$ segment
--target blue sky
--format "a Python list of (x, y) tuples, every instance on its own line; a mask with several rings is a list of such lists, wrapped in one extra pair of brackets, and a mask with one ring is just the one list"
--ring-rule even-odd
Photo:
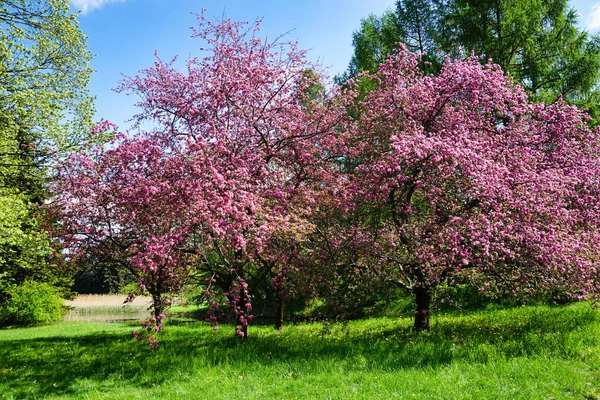
[[(263, 16), (262, 34), (272, 38), (291, 30), (287, 37), (291, 40), (298, 39), (301, 48), (310, 49), (309, 58), (330, 67), (329, 72), (331, 76), (344, 71), (352, 54), (352, 32), (359, 28), (361, 19), (372, 13), (379, 14), (394, 7), (395, 0), (282, 0), (105, 0), (71, 0), (72, 10), (82, 10), (79, 20), (83, 33), (88, 36), (89, 49), (96, 54), (91, 66), (96, 70), (89, 87), (96, 98), (96, 119), (104, 118), (115, 122), (124, 130), (129, 127), (127, 120), (136, 113), (135, 106), (136, 98), (112, 92), (124, 75), (133, 76), (141, 69), (151, 66), (154, 60), (154, 53), (156, 49), (163, 60), (169, 60), (177, 54), (184, 59), (190, 55), (197, 55), (202, 43), (197, 39), (190, 39), (190, 26), (195, 25), (194, 13), (206, 8), (206, 18), (215, 19), (224, 14), (235, 20), (253, 20)], [(600, 29), (600, 1), (590, 0), (575, 0), (570, 3), (580, 14), (580, 23), (582, 28), (594, 33)]]

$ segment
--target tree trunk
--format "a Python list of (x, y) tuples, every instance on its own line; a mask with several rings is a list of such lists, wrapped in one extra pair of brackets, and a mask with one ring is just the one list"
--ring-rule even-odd
[(284, 303), (283, 294), (282, 292), (278, 290), (276, 294), (276, 307), (275, 324), (275, 328), (276, 330), (280, 330), (282, 328), (284, 316)]
[(155, 294), (157, 295), (152, 295), (153, 303), (154, 318), (157, 320), (156, 324), (162, 326), (163, 322), (163, 320), (160, 316), (164, 311), (164, 305), (162, 300), (162, 296), (159, 294)]
[(248, 319), (247, 321), (248, 316), (247, 314), (245, 293), (244, 288), (241, 288), (240, 291), (238, 307), (241, 313), (236, 317), (238, 318), (237, 323), (241, 332), (242, 332), (241, 336), (244, 342), (248, 337)]
[(161, 296), (157, 295), (154, 295), (153, 298), (153, 305), (154, 317), (158, 317), (162, 312), (162, 303)]
[(416, 297), (415, 317), (413, 331), (430, 331), (430, 311), (431, 295), (430, 288), (426, 287), (417, 287), (414, 292)]

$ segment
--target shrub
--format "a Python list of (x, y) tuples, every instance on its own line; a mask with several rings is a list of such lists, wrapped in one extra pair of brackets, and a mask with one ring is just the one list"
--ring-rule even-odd
[(18, 325), (26, 325), (49, 324), (57, 321), (63, 316), (63, 302), (58, 289), (48, 284), (31, 281), (26, 281), (22, 285), (13, 287), (9, 292), (10, 298), (7, 305), (0, 316), (0, 322), (5, 325), (9, 324)]

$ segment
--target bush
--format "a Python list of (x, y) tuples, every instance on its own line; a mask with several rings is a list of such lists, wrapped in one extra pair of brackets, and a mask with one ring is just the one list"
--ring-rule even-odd
[(7, 305), (3, 310), (0, 316), (0, 322), (4, 325), (28, 325), (49, 324), (57, 321), (63, 316), (63, 302), (58, 289), (48, 284), (31, 281), (26, 281), (22, 285), (13, 287), (9, 292), (10, 298)]

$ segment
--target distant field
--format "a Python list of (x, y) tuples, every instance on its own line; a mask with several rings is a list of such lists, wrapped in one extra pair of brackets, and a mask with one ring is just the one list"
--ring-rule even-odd
[(63, 319), (65, 321), (94, 321), (137, 320), (146, 318), (150, 314), (148, 309), (151, 304), (151, 298), (146, 296), (140, 296), (135, 298), (132, 303), (124, 304), (127, 295), (78, 295), (76, 299), (71, 301), (65, 301), (65, 305), (74, 308), (69, 310)]
[[(78, 295), (75, 300), (69, 301), (65, 301), (65, 305), (82, 308), (87, 307), (100, 307), (123, 306), (128, 295), (116, 294), (105, 294), (103, 295)], [(150, 305), (152, 300), (150, 296), (137, 296), (130, 305), (136, 307)]]
[(43, 398), (56, 399), (121, 399), (144, 398), (175, 399), (545, 399), (600, 399), (600, 311), (581, 303), (558, 307), (538, 306), (435, 315), (430, 333), (412, 333), (410, 317), (374, 318), (342, 324), (325, 324), (321, 323), (288, 325), (280, 332), (269, 326), (251, 326), (249, 339), (246, 344), (233, 337), (233, 327), (224, 325), (217, 333), (203, 323), (168, 323), (157, 351), (131, 338), (131, 332), (138, 323), (62, 322), (53, 326), (0, 330), (0, 393), (7, 399)]
[[(74, 322), (103, 322), (130, 321), (147, 319), (151, 313), (149, 309), (152, 303), (151, 297), (147, 296), (138, 296), (130, 303), (125, 304), (126, 295), (78, 295), (75, 300), (65, 301), (65, 305), (71, 308), (63, 318), (63, 321)], [(188, 306), (180, 305), (176, 302), (172, 307), (167, 310), (167, 314), (174, 313), (180, 315), (193, 314), (199, 307), (194, 305)]]

